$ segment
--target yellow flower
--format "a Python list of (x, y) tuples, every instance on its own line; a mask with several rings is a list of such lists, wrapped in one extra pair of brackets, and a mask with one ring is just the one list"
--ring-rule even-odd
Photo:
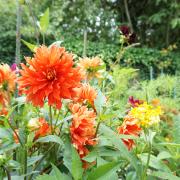
[(139, 124), (141, 125), (139, 126), (145, 127), (149, 127), (153, 125), (158, 124), (160, 121), (160, 117), (158, 116), (162, 114), (162, 111), (160, 106), (155, 106), (148, 104), (146, 103), (148, 102), (144, 102), (144, 103), (139, 105), (139, 106), (132, 109), (131, 110), (129, 113), (129, 115), (137, 119)]

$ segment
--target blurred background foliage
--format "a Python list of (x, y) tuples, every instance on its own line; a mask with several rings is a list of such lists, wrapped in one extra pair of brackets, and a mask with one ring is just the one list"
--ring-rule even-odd
[[(180, 6), (177, 0), (156, 0), (152, 1), (142, 0), (140, 1), (124, 0), (44, 0), (20, 0), (22, 9), (22, 28), (21, 26), (22, 39), (34, 44), (38, 43), (42, 44), (42, 38), (37, 29), (37, 22), (44, 11), (49, 7), (50, 13), (50, 25), (47, 32), (46, 39), (46, 44), (48, 45), (55, 41), (63, 41), (62, 43), (66, 48), (81, 57), (83, 53), (83, 35), (86, 30), (87, 34), (87, 56), (93, 56), (97, 55), (101, 56), (106, 63), (109, 64), (116, 60), (120, 48), (119, 37), (119, 26), (124, 25), (130, 26), (132, 31), (136, 33), (137, 37), (137, 41), (141, 44), (137, 47), (129, 48), (123, 55), (120, 61), (121, 66), (127, 66), (142, 70), (141, 71), (142, 78), (148, 78), (151, 66), (153, 69), (154, 77), (161, 73), (175, 74), (179, 72), (180, 67), (179, 62), (179, 47), (180, 41), (178, 38), (180, 26), (180, 13), (178, 10)], [(0, 0), (0, 61), (10, 63), (14, 62), (15, 53), (16, 25), (16, 0)], [(31, 52), (22, 43), (21, 48), (21, 59), (24, 60), (23, 56), (30, 55)], [(176, 48), (170, 48), (174, 46)], [(129, 16), (128, 19), (127, 12)]]

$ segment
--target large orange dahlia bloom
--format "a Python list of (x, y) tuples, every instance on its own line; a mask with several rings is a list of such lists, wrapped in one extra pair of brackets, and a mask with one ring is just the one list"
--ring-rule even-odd
[(59, 109), (61, 106), (61, 102), (62, 98), (66, 99), (70, 99), (73, 93), (72, 89), (79, 85), (82, 78), (82, 76), (78, 68), (73, 67), (74, 63), (73, 62), (73, 56), (67, 52), (65, 50), (63, 47), (58, 47), (54, 46), (48, 47), (44, 46), (40, 46), (36, 51), (33, 58), (26, 58), (27, 65), (21, 64), (22, 68), (20, 72), (22, 76), (19, 79), (19, 89), (23, 91), (27, 96), (27, 100), (32, 102), (33, 105), (42, 107), (46, 98), (49, 105), (55, 105)]
[(88, 150), (86, 146), (89, 145), (91, 146), (96, 144), (95, 135), (96, 130), (95, 125), (95, 121), (96, 115), (94, 111), (89, 111), (86, 106), (82, 106), (79, 104), (71, 104), (70, 107), (70, 109), (73, 115), (73, 119), (70, 128), (71, 139), (72, 143), (77, 150), (81, 158), (88, 154), (89, 151)]
[[(119, 134), (129, 135), (138, 136), (140, 134), (141, 130), (140, 126), (139, 126), (137, 121), (136, 119), (131, 117), (127, 115), (124, 119), (123, 124), (119, 127), (117, 129)], [(133, 146), (135, 143), (133, 139), (123, 139), (124, 144), (127, 146), (128, 150), (131, 150)]]
[(92, 87), (88, 84), (82, 84), (81, 86), (73, 89), (75, 93), (74, 97), (74, 101), (76, 102), (88, 104), (88, 105), (90, 104), (93, 108), (94, 106), (94, 100), (96, 99), (97, 95), (97, 91)]

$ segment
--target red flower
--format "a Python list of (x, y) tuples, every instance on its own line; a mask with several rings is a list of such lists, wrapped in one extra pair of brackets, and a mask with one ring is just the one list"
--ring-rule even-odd
[(27, 65), (21, 64), (22, 68), (23, 68), (20, 72), (22, 76), (19, 79), (19, 90), (24, 92), (27, 96), (27, 100), (32, 102), (33, 105), (42, 107), (47, 98), (49, 105), (55, 105), (58, 110), (61, 106), (61, 101), (64, 97), (64, 99), (72, 99), (73, 88), (79, 86), (81, 79), (82, 81), (82, 76), (78, 68), (73, 67), (74, 63), (73, 62), (73, 58), (72, 54), (67, 53), (63, 47), (58, 47), (54, 46), (50, 47), (42, 46), (37, 48), (36, 52), (33, 58), (26, 58)]
[(45, 136), (51, 133), (51, 128), (44, 118), (39, 118), (39, 120), (38, 120), (40, 125), (39, 129), (35, 132), (35, 138), (33, 139), (39, 139), (37, 138)]
[[(119, 134), (129, 135), (138, 136), (140, 134), (141, 130), (141, 129), (137, 123), (137, 120), (129, 116), (126, 116), (123, 123), (120, 127), (117, 128)], [(123, 139), (124, 144), (127, 146), (128, 150), (131, 150), (133, 146), (135, 143), (133, 139)]]
[(142, 100), (136, 99), (135, 100), (133, 96), (130, 96), (128, 101), (131, 105), (132, 107), (136, 107), (141, 104), (143, 104), (144, 101)]
[(88, 154), (89, 150), (88, 152), (87, 145), (88, 145), (92, 146), (96, 144), (95, 135), (96, 130), (95, 125), (95, 121), (96, 115), (94, 111), (89, 111), (86, 106), (82, 106), (79, 104), (71, 104), (70, 107), (70, 109), (73, 115), (73, 120), (71, 125), (70, 128), (71, 139), (72, 143), (77, 150), (81, 158)]
[(120, 26), (119, 28), (123, 35), (127, 37), (130, 33), (130, 28), (128, 26), (124, 25)]

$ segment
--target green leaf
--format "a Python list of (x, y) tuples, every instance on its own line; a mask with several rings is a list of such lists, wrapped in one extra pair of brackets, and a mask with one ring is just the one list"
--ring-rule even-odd
[(141, 169), (139, 165), (140, 163), (138, 159), (130, 152), (128, 150), (122, 141), (116, 133), (112, 130), (106, 126), (102, 124), (100, 126), (100, 132), (109, 137), (109, 139), (114, 146), (120, 151), (120, 155), (130, 162), (130, 163), (135, 169), (137, 173), (137, 174), (141, 174), (142, 169)]
[(82, 163), (79, 155), (76, 150), (73, 146), (74, 145), (71, 145), (72, 153), (72, 170), (71, 172), (74, 179), (77, 180), (82, 179), (83, 172)]
[(105, 157), (109, 157), (114, 156), (112, 157), (117, 157), (119, 156), (119, 152), (111, 149), (109, 149), (105, 147), (96, 147), (98, 148), (94, 148), (88, 155), (83, 158), (83, 160), (88, 161), (86, 162), (91, 162), (95, 161), (98, 157), (103, 157), (101, 156)]
[(20, 40), (33, 52), (35, 52), (35, 50), (37, 47), (37, 46), (26, 41), (22, 39)]
[(9, 129), (1, 128), (0, 129), (0, 139), (6, 138), (7, 139), (11, 139), (12, 137), (11, 133), (7, 130)]
[(54, 176), (50, 176), (50, 175), (45, 174), (43, 175), (37, 176), (35, 180), (54, 180), (55, 179)]
[(41, 143), (53, 142), (58, 144), (63, 145), (63, 141), (60, 139), (61, 138), (55, 135), (50, 135), (43, 137), (39, 138), (36, 142), (43, 142)]
[(176, 116), (173, 118), (173, 136), (174, 142), (180, 144), (180, 115)]
[(104, 106), (105, 106), (106, 100), (106, 98), (100, 90), (98, 90), (98, 94), (94, 102), (95, 108), (98, 114), (101, 114)]
[(61, 172), (56, 166), (52, 164), (53, 172), (54, 170), (54, 175), (56, 180), (67, 180), (71, 179), (69, 176), (63, 173), (61, 173)]
[(88, 179), (86, 180), (94, 180), (98, 179), (99, 180), (100, 178), (105, 179), (109, 179), (109, 177), (117, 171), (119, 167), (119, 162), (112, 162), (108, 163), (104, 165), (100, 166), (97, 168), (91, 171), (89, 175), (88, 174)]
[(101, 166), (107, 163), (109, 162), (100, 157), (97, 157), (97, 167)]
[(40, 22), (40, 30), (43, 34), (46, 33), (47, 29), (49, 25), (49, 9), (48, 7), (42, 16), (41, 15)]
[(157, 157), (159, 160), (163, 159), (167, 159), (172, 157), (172, 156), (169, 152), (165, 151), (163, 151), (159, 153)]
[(75, 149), (71, 144), (69, 138), (66, 138), (65, 148), (63, 158), (64, 156), (63, 161), (64, 159), (64, 164), (68, 169), (72, 175), (75, 180), (82, 179), (83, 170), (82, 167), (82, 163), (80, 158), (79, 155)]
[(178, 148), (180, 148), (180, 144), (176, 143), (158, 143), (159, 145), (163, 145), (169, 147), (167, 146)]
[(50, 48), (55, 45), (55, 46), (60, 47), (60, 46), (63, 41), (55, 41), (57, 42), (53, 42), (49, 47)]
[(151, 174), (149, 175), (157, 177), (161, 179), (174, 180), (180, 180), (180, 178), (170, 173), (158, 171), (156, 172), (151, 172)]
[[(167, 172), (171, 172), (171, 171), (168, 166), (166, 166), (163, 162), (153, 155), (151, 155), (150, 158), (149, 166), (158, 170), (166, 171)], [(147, 160), (148, 156), (148, 154), (146, 153), (142, 154), (139, 155), (139, 156), (141, 159), (143, 164), (146, 165)]]
[(27, 166), (29, 166), (33, 165), (43, 157), (43, 155), (38, 155), (40, 156), (33, 156), (28, 158), (27, 161)]

